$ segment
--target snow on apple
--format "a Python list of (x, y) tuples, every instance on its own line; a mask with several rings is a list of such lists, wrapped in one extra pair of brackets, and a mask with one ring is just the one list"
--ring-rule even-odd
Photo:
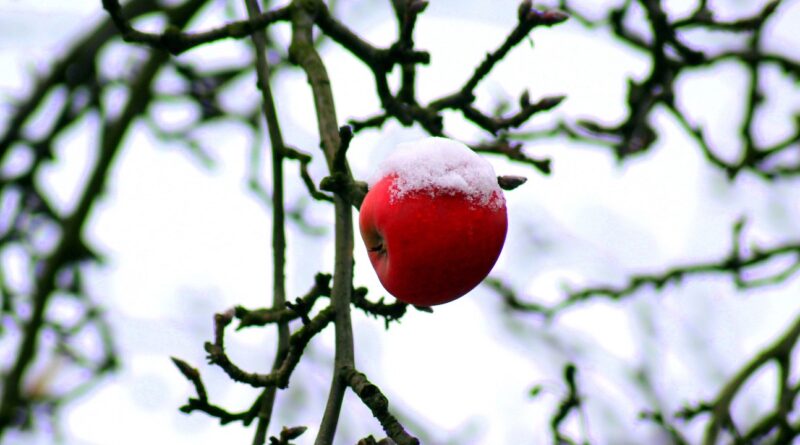
[(482, 205), (491, 204), (497, 208), (505, 204), (494, 170), (489, 162), (460, 142), (440, 137), (430, 137), (419, 141), (399, 144), (392, 156), (381, 163), (378, 169), (369, 182), (370, 187), (374, 186), (379, 180), (391, 175), (397, 176), (392, 189), (392, 199), (397, 199), (416, 191), (424, 191), (434, 196), (438, 194), (461, 194), (473, 202)]
[(428, 138), (415, 142), (400, 144), (393, 155), (383, 162), (369, 182), (370, 187), (361, 207), (359, 221), (360, 230), (371, 262), (381, 282), (388, 292), (401, 301), (422, 306), (431, 306), (452, 301), (468, 293), (486, 277), (494, 265), (502, 249), (507, 231), (507, 215), (505, 201), (492, 166), (464, 144), (444, 138)]

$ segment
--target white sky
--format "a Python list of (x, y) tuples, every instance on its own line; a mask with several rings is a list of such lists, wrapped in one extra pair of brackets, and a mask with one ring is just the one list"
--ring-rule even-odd
[[(670, 408), (711, 395), (721, 379), (780, 332), (799, 309), (797, 278), (782, 288), (737, 296), (727, 279), (699, 279), (659, 295), (646, 290), (621, 305), (593, 302), (565, 314), (549, 329), (532, 317), (502, 318), (499, 300), (483, 287), (430, 315), (413, 311), (385, 332), (381, 323), (354, 310), (357, 365), (386, 392), (398, 414), (429, 432), (433, 443), (541, 443), (548, 438), (547, 417), (563, 389), (557, 377), (565, 360), (581, 358), (580, 375), (589, 399), (591, 437), (601, 443), (620, 443), (651, 431), (635, 419), (648, 402), (628, 381), (636, 367), (652, 370), (658, 390)], [(175, 147), (162, 148), (142, 125), (133, 129), (116, 166), (107, 197), (98, 204), (88, 229), (92, 240), (110, 257), (109, 265), (92, 273), (92, 292), (108, 309), (123, 360), (123, 369), (69, 408), (63, 419), (67, 443), (80, 445), (162, 443), (250, 443), (252, 430), (233, 425), (222, 427), (199, 412), (187, 417), (176, 410), (194, 392), (168, 359), (173, 354), (200, 368), (213, 402), (226, 407), (248, 407), (256, 392), (233, 384), (218, 369), (205, 365), (203, 342), (211, 338), (211, 314), (237, 304), (253, 307), (267, 304), (270, 286), (270, 217), (245, 188), (249, 138), (236, 125), (219, 124), (203, 140), (220, 166), (208, 172)], [(732, 184), (704, 163), (696, 146), (665, 113), (656, 113), (656, 120), (665, 130), (653, 151), (620, 166), (605, 151), (551, 141), (529, 145), (531, 154), (554, 158), (554, 175), (547, 177), (495, 157), (488, 158), (498, 173), (529, 176), (527, 185), (507, 194), (510, 229), (506, 246), (494, 273), (544, 301), (558, 300), (562, 284), (619, 283), (629, 272), (658, 270), (673, 263), (717, 258), (728, 251), (731, 224), (742, 214), (750, 215), (747, 237), (764, 245), (798, 237), (798, 180), (772, 185), (745, 174)], [(647, 61), (599, 34), (568, 24), (532, 33), (534, 45), (521, 44), (479, 88), (479, 104), (488, 110), (497, 99), (514, 99), (527, 88), (533, 98), (565, 93), (569, 97), (554, 113), (533, 121), (539, 125), (560, 116), (597, 116), (611, 123), (626, 113), (621, 101), (627, 77), (647, 74)], [(517, 2), (503, 1), (465, 7), (458, 1), (434, 0), (417, 25), (416, 44), (431, 51), (433, 64), (420, 70), (419, 96), (424, 100), (449, 92), (464, 81), (483, 56), (499, 44), (516, 19)], [(99, 1), (0, 1), (0, 67), (0, 95), (25, 90), (31, 70), (41, 70), (68, 41), (102, 16)], [(329, 383), (331, 328), (312, 344), (287, 393), (281, 393), (272, 432), (284, 424), (310, 426), (300, 443), (312, 443)], [(712, 140), (723, 146), (734, 142), (741, 73), (727, 65), (711, 72), (698, 72), (682, 83), (682, 103), (696, 119), (711, 126)], [(98, 123), (89, 119), (60, 142), (58, 160), (43, 180), (64, 209), (71, 204), (94, 150), (92, 134)], [(341, 120), (369, 115), (377, 107), (368, 70), (333, 45), (325, 53)], [(313, 108), (304, 78), (296, 70), (280, 76), (275, 91), (287, 140), (310, 150), (316, 143)], [(289, 235), (289, 295), (303, 294), (317, 271), (331, 271), (333, 250), (329, 237), (309, 239), (292, 226)], [(364, 179), (396, 143), (420, 138), (421, 132), (388, 124), (382, 132), (366, 132), (355, 139), (349, 156), (356, 176)], [(228, 335), (230, 355), (245, 369), (266, 370), (272, 361), (273, 332), (253, 330)], [(359, 401), (348, 395), (337, 443), (350, 443), (381, 430)], [(356, 12), (357, 28), (376, 44), (388, 44), (395, 34), (390, 11), (371, 7), (368, 12)], [(248, 56), (237, 43), (228, 42), (197, 49), (184, 57), (215, 64)], [(800, 42), (790, 31), (800, 20), (800, 1), (788, 2), (773, 33), (782, 50)], [(375, 299), (382, 289), (358, 240), (356, 284), (369, 286)], [(775, 109), (799, 109), (800, 95), (775, 80)], [(735, 409), (742, 413), (770, 399), (767, 376)], [(451, 114), (445, 120), (454, 135), (473, 141), (481, 135)], [(249, 83), (227, 99), (249, 104), (258, 99)], [(328, 225), (332, 209), (317, 205), (308, 212), (317, 224)], [(745, 9), (750, 2), (714, 1), (721, 11)], [(50, 443), (47, 435), (12, 437), (15, 443)], [(789, 123), (767, 118), (764, 130), (780, 134)], [(541, 382), (547, 394), (531, 401), (526, 391)], [(325, 173), (318, 155), (311, 172), (318, 181)], [(293, 178), (289, 203), (305, 193)], [(287, 163), (287, 175), (295, 175), (297, 164)], [(693, 2), (670, 2), (678, 11)], [(641, 340), (646, 332), (655, 332), (655, 341)]]

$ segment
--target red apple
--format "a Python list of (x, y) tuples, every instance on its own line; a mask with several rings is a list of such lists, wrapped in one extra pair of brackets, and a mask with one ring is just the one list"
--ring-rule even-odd
[(489, 273), (501, 252), (507, 231), (507, 215), (505, 201), (490, 164), (462, 144), (442, 138), (431, 138), (417, 143), (417, 150), (406, 149), (399, 162), (385, 164), (366, 195), (360, 210), (359, 226), (371, 262), (384, 288), (399, 300), (415, 305), (430, 306), (449, 302), (462, 296), (479, 284)]

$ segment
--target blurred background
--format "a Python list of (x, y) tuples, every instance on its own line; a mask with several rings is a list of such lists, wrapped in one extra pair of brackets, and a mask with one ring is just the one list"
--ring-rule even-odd
[[(677, 443), (672, 426), (691, 443), (700, 443), (709, 418), (708, 412), (677, 420), (675, 412), (713, 402), (727, 382), (778, 338), (787, 338), (790, 364), (799, 358), (791, 328), (800, 313), (800, 167), (800, 2), (709, 1), (714, 18), (729, 24), (762, 17), (763, 25), (681, 27), (680, 40), (698, 52), (732, 55), (698, 63), (674, 44), (665, 53), (686, 66), (666, 68), (635, 40), (653, 41), (646, 2), (578, 1), (534, 5), (573, 9), (573, 17), (562, 25), (536, 29), (477, 86), (475, 106), (489, 114), (513, 110), (525, 90), (533, 100), (565, 94), (562, 104), (501, 137), (521, 142), (530, 157), (552, 160), (550, 175), (498, 154), (485, 154), (497, 173), (527, 176), (527, 184), (507, 193), (510, 226), (506, 246), (488, 282), (464, 297), (428, 313), (412, 310), (386, 330), (383, 321), (353, 310), (357, 365), (388, 395), (392, 410), (410, 431), (427, 444), (551, 443), (553, 418), (569, 390), (564, 366), (575, 364), (580, 403), (563, 421), (563, 434), (578, 444)], [(3, 299), (0, 357), (5, 395), (38, 298), (48, 298), (39, 341), (19, 382), (20, 403), (3, 430), (3, 444), (251, 443), (252, 429), (177, 410), (195, 393), (169, 359), (179, 357), (201, 370), (211, 401), (234, 411), (247, 410), (257, 393), (207, 363), (202, 343), (212, 339), (212, 315), (236, 305), (255, 308), (271, 305), (270, 159), (249, 40), (221, 40), (174, 57), (121, 41), (98, 0), (0, 0), (0, 290)], [(433, 0), (417, 21), (414, 43), (431, 54), (431, 64), (419, 68), (417, 96), (423, 104), (457, 90), (517, 24), (518, 3)], [(287, 288), (290, 299), (306, 293), (318, 272), (333, 271), (333, 206), (310, 198), (296, 161), (286, 161)], [(314, 156), (307, 169), (316, 184), (328, 173), (321, 154), (311, 93), (302, 70), (288, 63), (289, 24), (269, 27), (273, 90), (286, 142)], [(312, 340), (286, 391), (279, 393), (270, 435), (284, 425), (311, 428), (297, 443), (312, 443), (325, 403), (333, 360), (333, 329)], [(730, 404), (733, 423), (744, 433), (775, 410), (794, 426), (798, 370), (782, 362), (769, 362), (753, 373)], [(381, 109), (370, 70), (336, 43), (321, 37), (318, 46), (328, 69), (341, 122), (369, 118)], [(130, 13), (138, 30), (159, 31), (170, 20), (185, 20), (191, 32), (246, 18), (245, 3), (231, 0), (196, 1), (185, 19), (181, 1), (134, 1)], [(357, 132), (348, 155), (355, 178), (364, 180), (396, 144), (425, 137), (424, 130), (388, 120), (382, 128)], [(394, 43), (398, 27), (389, 1), (333, 1), (334, 14), (376, 47)], [(270, 327), (229, 333), (227, 351), (242, 368), (267, 373), (275, 352), (275, 329)], [(380, 437), (380, 426), (358, 399), (347, 394), (336, 443), (351, 444), (370, 433)], [(447, 135), (474, 145), (492, 138), (457, 111), (443, 113)], [(355, 282), (388, 301), (357, 236)], [(660, 3), (669, 21), (689, 17), (702, 2), (678, 0)], [(663, 72), (670, 80), (669, 100), (652, 94), (653, 107), (639, 107)], [(790, 385), (788, 411), (776, 408), (781, 382)], [(634, 35), (626, 42), (615, 31), (614, 11), (626, 11), (618, 25)], [(55, 288), (42, 290), (36, 279), (51, 272)], [(668, 422), (642, 418), (642, 413), (663, 413)]]

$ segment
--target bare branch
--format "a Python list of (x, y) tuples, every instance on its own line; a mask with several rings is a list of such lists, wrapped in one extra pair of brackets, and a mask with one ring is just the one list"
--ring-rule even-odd
[(363, 373), (358, 372), (355, 368), (350, 367), (343, 370), (341, 377), (354, 392), (371, 411), (373, 415), (380, 423), (387, 435), (398, 445), (419, 445), (419, 440), (406, 432), (404, 428), (388, 410), (389, 404), (388, 399), (381, 393), (380, 389), (369, 381)]
[[(732, 422), (730, 411), (730, 407), (733, 400), (745, 383), (760, 369), (771, 361), (776, 361), (781, 369), (786, 368), (781, 372), (779, 386), (781, 393), (780, 402), (793, 401), (797, 391), (787, 395), (788, 366), (791, 359), (791, 354), (800, 337), (800, 315), (792, 323), (788, 330), (772, 344), (763, 350), (742, 368), (728, 381), (709, 405), (712, 416), (706, 429), (703, 444), (712, 445), (717, 442), (717, 437), (724, 424)], [(789, 443), (793, 437), (800, 435), (800, 431), (783, 432), (782, 435), (789, 434), (788, 440), (780, 443)], [(775, 426), (781, 424), (777, 421)], [(784, 415), (789, 414), (784, 411)]]
[(276, 370), (268, 374), (249, 373), (241, 369), (233, 363), (225, 353), (224, 334), (225, 329), (230, 323), (233, 317), (233, 309), (228, 313), (216, 314), (214, 318), (215, 322), (215, 339), (213, 343), (209, 342), (205, 343), (205, 349), (208, 354), (209, 362), (218, 366), (234, 381), (245, 383), (254, 387), (266, 387), (275, 386), (279, 388), (287, 388), (291, 374), (299, 362), (304, 349), (313, 337), (324, 329), (334, 318), (334, 310), (329, 307), (320, 312), (307, 324), (291, 335), (288, 349), (279, 366)]
[[(781, 283), (792, 277), (800, 268), (800, 242), (791, 242), (767, 249), (753, 247), (749, 253), (743, 254), (740, 247), (740, 238), (743, 225), (743, 220), (734, 226), (732, 250), (726, 257), (715, 260), (678, 265), (656, 273), (635, 274), (627, 278), (626, 283), (616, 286), (603, 285), (568, 291), (565, 297), (559, 302), (551, 306), (546, 306), (521, 300), (512, 289), (499, 280), (491, 278), (486, 280), (487, 284), (503, 297), (508, 308), (516, 311), (537, 313), (549, 318), (568, 308), (585, 301), (597, 298), (605, 298), (613, 300), (620, 300), (631, 296), (649, 285), (658, 290), (671, 283), (680, 283), (684, 278), (710, 274), (722, 274), (731, 275), (737, 287), (741, 289), (751, 289)], [(752, 279), (746, 277), (748, 271), (772, 260), (786, 255), (794, 256), (795, 262), (783, 270), (768, 277)]]
[[(270, 66), (267, 59), (266, 34), (263, 30), (256, 30), (251, 36), (255, 49), (258, 86), (262, 96), (262, 109), (267, 125), (271, 145), (273, 190), (272, 197), (272, 249), (273, 285), (272, 306), (273, 310), (283, 309), (286, 301), (285, 278), (286, 248), (283, 164), (285, 146), (270, 83)], [(262, 401), (258, 414), (258, 421), (252, 445), (261, 445), (265, 443), (276, 396), (276, 387), (270, 386), (265, 389), (262, 395)], [(277, 348), (272, 367), (273, 372), (279, 369), (289, 348), (289, 329), (288, 320), (277, 320), (278, 333)], [(257, 0), (245, 0), (249, 18), (253, 22), (263, 17)]]
[(174, 55), (178, 55), (197, 46), (227, 38), (240, 38), (247, 37), (273, 23), (280, 21), (287, 21), (290, 13), (290, 8), (287, 6), (259, 14), (248, 20), (234, 22), (206, 31), (192, 33), (182, 32), (177, 27), (167, 27), (165, 32), (158, 34), (143, 32), (135, 29), (125, 16), (118, 0), (102, 0), (103, 6), (109, 14), (126, 42), (142, 44), (158, 49), (164, 50)]
[[(317, 445), (325, 445), (333, 442), (345, 389), (340, 379), (340, 369), (354, 365), (354, 350), (350, 311), (353, 271), (353, 236), (352, 203), (346, 194), (336, 194), (334, 198), (335, 214), (335, 247), (336, 251), (331, 299), (336, 318), (335, 323), (336, 345), (334, 371), (327, 404), (315, 443)], [(292, 17), (292, 38), (290, 48), (290, 56), (305, 72), (313, 92), (321, 141), (331, 176), (346, 176), (351, 180), (345, 157), (349, 139), (342, 142), (343, 131), (338, 127), (336, 112), (327, 71), (313, 44), (312, 29), (315, 19), (324, 15), (325, 5), (320, 1), (295, 1)]]
[[(16, 421), (15, 416), (17, 407), (21, 400), (21, 387), (29, 367), (37, 352), (38, 343), (51, 295), (56, 288), (56, 276), (67, 261), (72, 259), (76, 248), (82, 245), (81, 239), (84, 226), (92, 208), (105, 186), (109, 170), (120, 149), (123, 137), (133, 121), (147, 106), (150, 96), (150, 85), (166, 59), (162, 54), (152, 54), (132, 87), (141, 93), (132, 96), (120, 116), (105, 125), (98, 150), (98, 157), (84, 189), (74, 210), (63, 222), (61, 237), (56, 247), (42, 264), (31, 299), (32, 303), (31, 315), (27, 321), (15, 361), (4, 378), (3, 394), (0, 403), (0, 435)], [(191, 15), (183, 17), (184, 24)]]

